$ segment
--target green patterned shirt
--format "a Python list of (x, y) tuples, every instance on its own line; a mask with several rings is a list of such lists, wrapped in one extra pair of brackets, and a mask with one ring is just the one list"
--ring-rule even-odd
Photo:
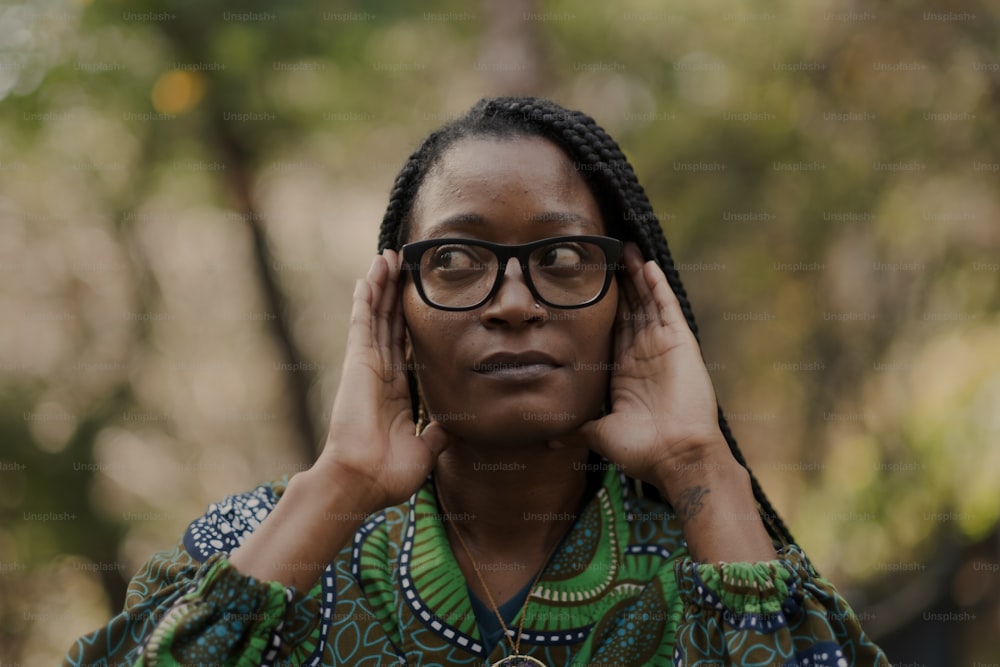
[[(312, 590), (304, 592), (243, 576), (226, 559), (275, 507), (287, 484), (282, 479), (212, 505), (188, 530), (174, 550), (155, 555), (131, 581), (124, 611), (101, 629), (79, 639), (67, 654), (64, 665), (319, 665), (444, 667), (491, 664), (511, 653), (508, 641), (498, 642), (487, 654), (471, 604), (467, 584), (450, 548), (430, 478), (408, 501), (372, 515), (324, 572)], [(668, 504), (637, 495), (631, 482), (609, 465), (601, 487), (585, 506), (530, 593), (529, 604), (515, 616), (512, 631), (526, 612), (519, 650), (551, 666), (762, 666), (855, 667), (890, 664), (882, 652), (866, 637), (854, 613), (829, 582), (820, 578), (796, 545), (781, 547), (776, 560), (756, 563), (698, 564), (686, 552), (680, 524)]]

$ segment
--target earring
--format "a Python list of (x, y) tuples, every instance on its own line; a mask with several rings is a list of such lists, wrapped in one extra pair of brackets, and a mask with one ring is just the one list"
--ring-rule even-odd
[(427, 425), (425, 407), (421, 401), (418, 408), (418, 417), (415, 426), (416, 431), (416, 435), (420, 435), (420, 434), (424, 429)]

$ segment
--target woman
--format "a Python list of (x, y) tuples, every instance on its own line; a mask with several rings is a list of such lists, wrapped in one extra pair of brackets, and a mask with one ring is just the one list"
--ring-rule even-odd
[(106, 628), (79, 640), (66, 658), (69, 665), (99, 660), (143, 664), (492, 665), (888, 665), (841, 597), (813, 570), (749, 473), (722, 416), (698, 348), (691, 311), (655, 215), (619, 147), (587, 116), (535, 98), (481, 100), (466, 116), (430, 135), (397, 176), (369, 274), (356, 285), (342, 379), (325, 448), (311, 470), (213, 505), (195, 521), (174, 550), (155, 556), (132, 582), (124, 611)]

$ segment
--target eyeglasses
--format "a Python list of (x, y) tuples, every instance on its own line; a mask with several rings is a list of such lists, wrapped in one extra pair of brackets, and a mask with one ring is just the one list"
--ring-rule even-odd
[(565, 309), (583, 308), (599, 301), (608, 291), (623, 245), (620, 240), (601, 236), (562, 236), (548, 238), (520, 245), (506, 245), (471, 239), (457, 238), (430, 239), (407, 244), (402, 247), (403, 269), (412, 276), (419, 295), (428, 305), (441, 310), (460, 311), (475, 309), (492, 299), (500, 289), (504, 272), (510, 258), (517, 257), (528, 288), (537, 301), (551, 307)]

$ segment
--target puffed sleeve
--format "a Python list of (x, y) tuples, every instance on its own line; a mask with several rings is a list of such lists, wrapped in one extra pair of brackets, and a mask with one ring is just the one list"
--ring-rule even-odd
[(883, 652), (865, 635), (855, 614), (829, 581), (821, 578), (798, 547), (791, 545), (780, 549), (776, 560), (752, 563), (698, 564), (688, 558), (676, 563), (676, 574), (684, 607), (684, 613), (675, 638), (674, 664), (688, 667), (730, 665), (736, 667), (768, 665), (807, 665), (811, 667), (888, 667), (889, 663)]
[(174, 549), (154, 555), (130, 582), (124, 609), (104, 627), (77, 640), (64, 657), (64, 665), (78, 667), (85, 665), (156, 665), (160, 667), (197, 664), (258, 665), (289, 661), (301, 664), (318, 647), (321, 622), (320, 606), (321, 584), (305, 594), (275, 582), (260, 581), (239, 572), (229, 564), (228, 555), (260, 523), (274, 505), (283, 486), (264, 485), (249, 493), (233, 496), (210, 507), (206, 515), (195, 521)]

